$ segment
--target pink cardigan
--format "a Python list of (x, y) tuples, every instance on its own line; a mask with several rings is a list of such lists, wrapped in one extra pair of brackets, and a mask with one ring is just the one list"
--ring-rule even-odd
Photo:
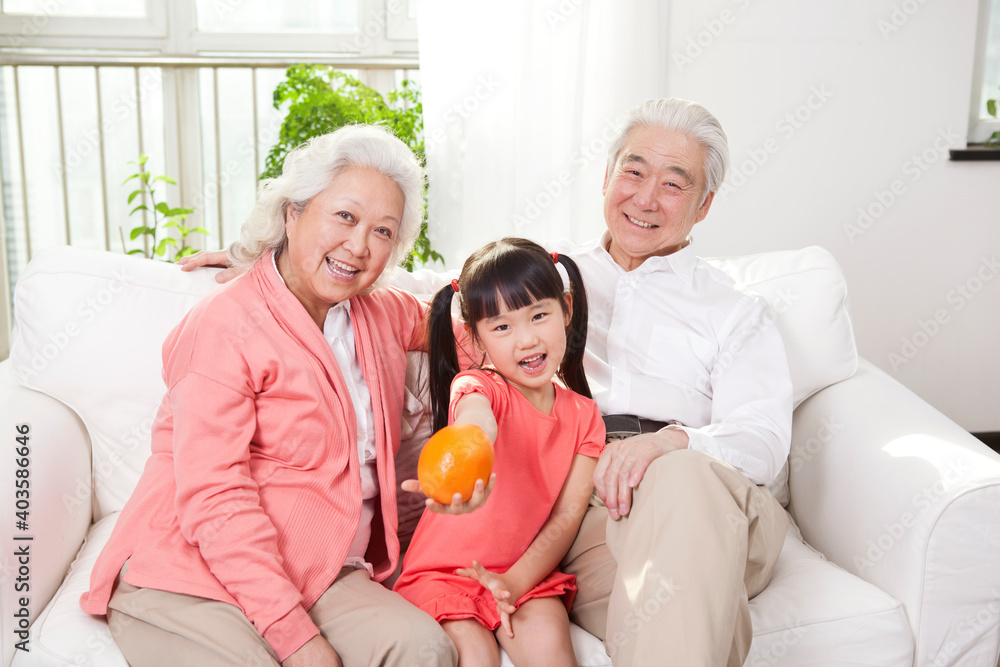
[[(332, 583), (344, 562), (358, 526), (362, 506), (355, 416), (339, 367), (320, 329), (281, 281), (267, 256), (242, 278), (201, 301), (169, 335), (163, 347), (164, 377), (168, 389), (152, 433), (152, 454), (92, 572), (90, 591), (80, 598), (84, 612), (105, 615), (116, 577), (127, 559), (130, 565), (125, 580), (132, 585), (192, 595), (231, 603), (239, 606), (283, 661), (319, 631), (306, 612)], [(425, 306), (414, 297), (393, 289), (379, 289), (351, 300), (351, 317), (359, 360), (373, 399), (381, 512), (376, 511), (367, 557), (379, 582), (395, 570), (399, 555), (394, 457), (399, 446), (407, 350), (423, 348)]]

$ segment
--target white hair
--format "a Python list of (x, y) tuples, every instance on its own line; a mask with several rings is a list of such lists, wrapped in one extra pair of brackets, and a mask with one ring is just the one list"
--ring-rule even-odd
[(248, 266), (269, 251), (282, 252), (287, 244), (285, 224), (288, 207), (300, 214), (312, 198), (324, 190), (337, 175), (351, 168), (371, 168), (392, 179), (404, 194), (404, 208), (397, 236), (383, 275), (405, 259), (419, 234), (423, 216), (423, 196), (424, 172), (412, 151), (388, 130), (380, 126), (359, 124), (344, 126), (331, 133), (315, 137), (290, 152), (285, 158), (281, 176), (262, 181), (254, 209), (242, 226), (240, 239), (229, 247), (228, 255), (234, 266)]
[(608, 166), (609, 173), (613, 172), (628, 135), (635, 128), (641, 126), (653, 126), (684, 134), (703, 146), (706, 152), (703, 168), (706, 179), (703, 202), (710, 192), (717, 192), (723, 183), (729, 164), (729, 154), (727, 137), (718, 120), (704, 107), (698, 103), (677, 98), (664, 98), (646, 102), (626, 112), (609, 149)]

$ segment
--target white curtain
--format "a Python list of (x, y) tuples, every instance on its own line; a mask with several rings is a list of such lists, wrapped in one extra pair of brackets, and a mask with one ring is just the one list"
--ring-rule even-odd
[(419, 7), (419, 39), (429, 183), (429, 228), (434, 247), (445, 256), (447, 267), (459, 267), (470, 252), (490, 240), (506, 236), (523, 236), (537, 240), (569, 238), (580, 241), (596, 236), (604, 229), (601, 192), (609, 142), (616, 118), (625, 110), (647, 99), (667, 96), (669, 2), (665, 0), (512, 0), (486, 3), (479, 0), (422, 0)]

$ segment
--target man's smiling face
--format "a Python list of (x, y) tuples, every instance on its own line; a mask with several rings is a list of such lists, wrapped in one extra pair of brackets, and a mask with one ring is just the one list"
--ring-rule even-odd
[(629, 132), (613, 171), (607, 174), (603, 185), (605, 219), (611, 238), (609, 251), (615, 261), (627, 270), (633, 270), (650, 257), (668, 255), (684, 247), (693, 226), (707, 215), (715, 193), (704, 196), (705, 185), (704, 164), (706, 152), (701, 144), (684, 134), (653, 126), (637, 126)]

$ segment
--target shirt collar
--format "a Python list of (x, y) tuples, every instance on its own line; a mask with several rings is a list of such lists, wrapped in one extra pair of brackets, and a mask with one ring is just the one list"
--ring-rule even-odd
[[(693, 239), (689, 238), (689, 242), (685, 247), (669, 255), (650, 257), (634, 270), (637, 273), (657, 272), (666, 269), (671, 270), (689, 286), (692, 284), (694, 273), (698, 259), (693, 250)], [(613, 259), (607, 249), (610, 242), (610, 232), (605, 231), (589, 250), (605, 257), (607, 261), (617, 266), (619, 270), (624, 271)]]

